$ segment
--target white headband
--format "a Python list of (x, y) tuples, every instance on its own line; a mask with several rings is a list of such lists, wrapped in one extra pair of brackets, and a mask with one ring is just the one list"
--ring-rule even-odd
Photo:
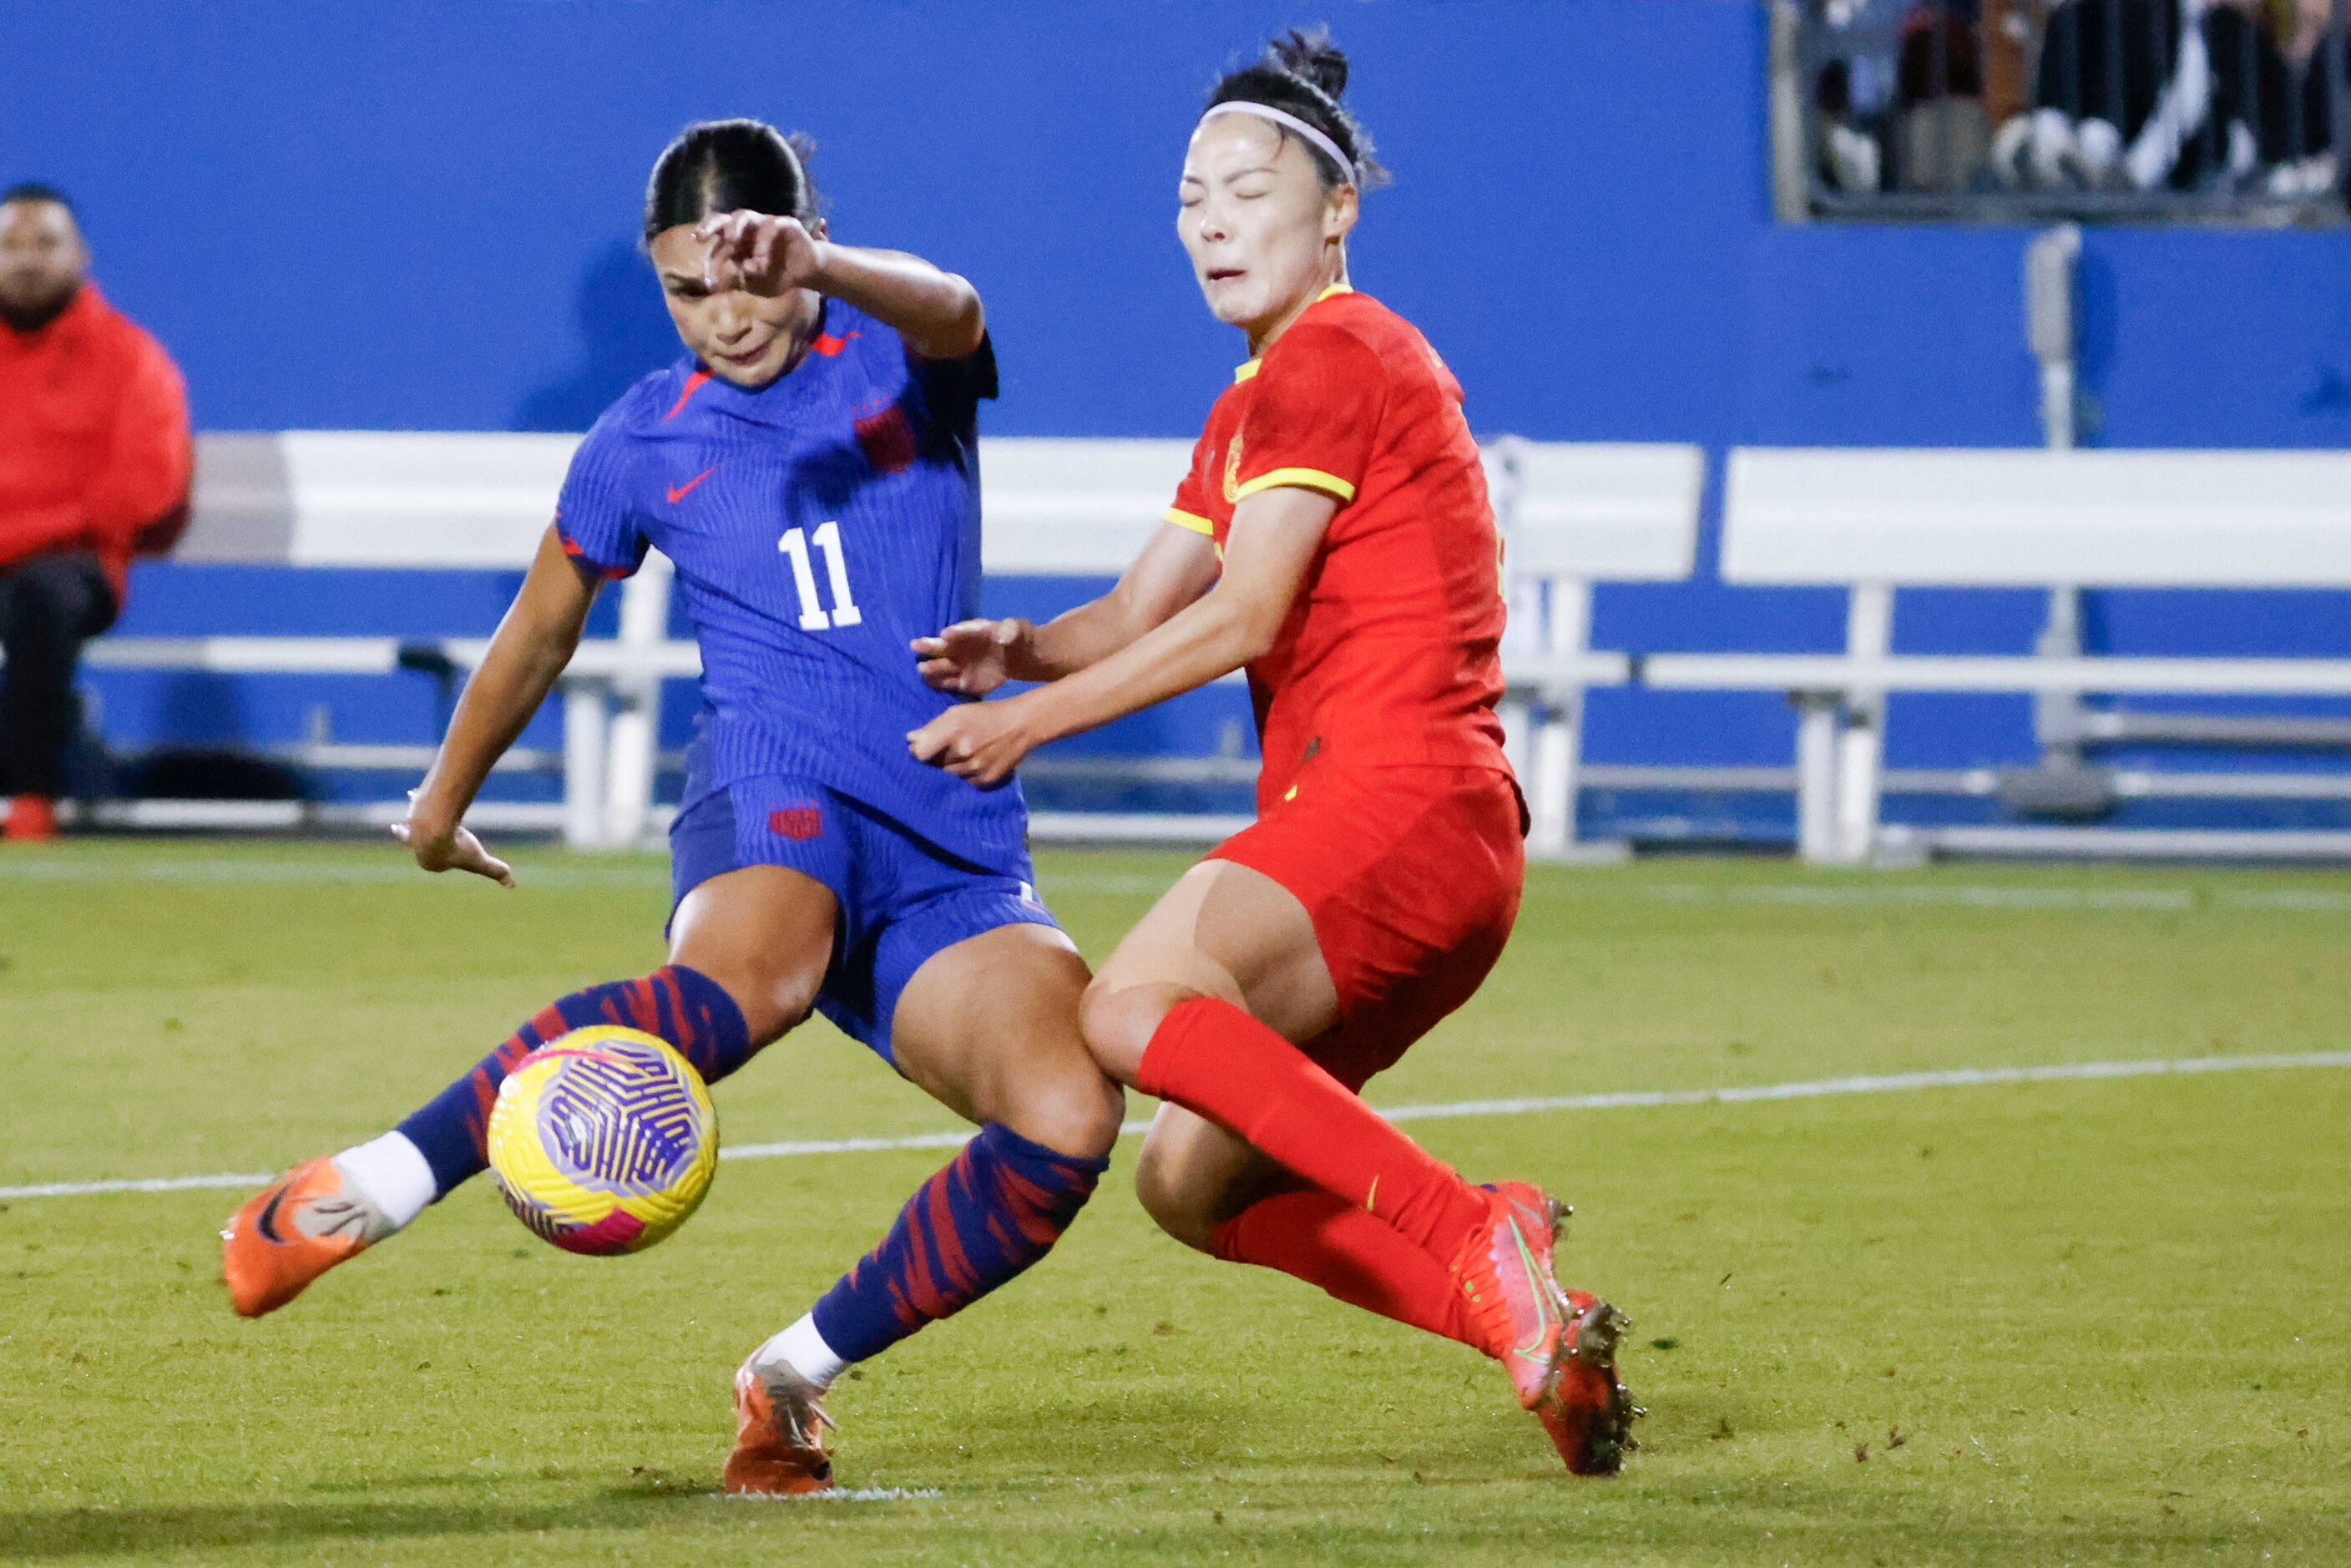
[(1201, 124), (1221, 115), (1238, 113), (1258, 117), (1294, 133), (1327, 156), (1340, 170), (1347, 185), (1360, 185), (1354, 164), (1330, 136), (1301, 119), (1277, 108), (1251, 101), (1235, 100), (1213, 106), (1202, 116)]

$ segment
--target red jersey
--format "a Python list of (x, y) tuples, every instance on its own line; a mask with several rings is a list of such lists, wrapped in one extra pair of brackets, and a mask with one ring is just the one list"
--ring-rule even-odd
[(1506, 614), (1499, 581), (1499, 542), (1476, 443), (1464, 419), (1460, 385), (1415, 327), (1368, 296), (1336, 287), (1310, 305), (1261, 358), (1242, 366), (1215, 405), (1166, 520), (1211, 536), (1222, 550), (1238, 502), (1265, 488), (1293, 486), (1324, 492), (1341, 502), (1271, 651), (1248, 667), (1264, 759), (1260, 791), (1283, 785), (1308, 757), (1328, 753), (1336, 763), (1468, 765), (1508, 772), (1495, 706), (1503, 690), (1498, 651)]
[(36, 331), (19, 334), (0, 325), (0, 570), (37, 554), (77, 549), (96, 552), (120, 599), (129, 561), (136, 550), (167, 549), (184, 517), (193, 463), (188, 414), (180, 375), (157, 341), (106, 303), (94, 285), (86, 283), (61, 315)]

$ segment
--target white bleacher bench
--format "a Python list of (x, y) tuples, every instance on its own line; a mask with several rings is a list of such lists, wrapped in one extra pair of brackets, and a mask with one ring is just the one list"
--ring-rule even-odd
[(1537, 444), (1506, 436), (1485, 448), (1489, 488), (1503, 537), (1505, 591), (1510, 612), (1502, 661), (1508, 690), (1502, 711), (1507, 744), (1526, 790), (1532, 820), (1529, 849), (1540, 858), (1561, 859), (1576, 850), (1575, 809), (1580, 790), (1582, 707), (1588, 688), (1626, 684), (1635, 663), (1625, 652), (1594, 652), (1590, 644), (1593, 589), (1599, 582), (1686, 580), (1693, 569), (1705, 475), (1704, 451), (1691, 444)]
[[(565, 435), (304, 432), (200, 437), (193, 522), (179, 559), (338, 568), (523, 569), (533, 558), (578, 438)], [(1535, 807), (1537, 852), (1563, 850), (1573, 836), (1577, 708), (1584, 688), (1625, 680), (1628, 658), (1588, 650), (1590, 586), (1594, 580), (1687, 577), (1694, 543), (1704, 458), (1696, 447), (1557, 446), (1503, 440), (1488, 454), (1505, 535), (1516, 625), (1505, 659), (1518, 750)], [(1183, 441), (988, 438), (983, 441), (983, 570), (997, 575), (1115, 575), (1154, 532), (1191, 454)], [(649, 830), (660, 682), (700, 674), (695, 644), (666, 638), (671, 569), (657, 553), (623, 588), (618, 635), (584, 642), (564, 674), (564, 834), (579, 846), (636, 842)], [(101, 639), (87, 654), (93, 665), (257, 674), (392, 674), (402, 668), (473, 668), (487, 644), (481, 639), (224, 636)], [(1119, 824), (1071, 821), (1066, 836), (1097, 836)]]
[[(2351, 696), (2351, 659), (1896, 655), (1891, 652), (1895, 590), (1900, 587), (2351, 589), (2351, 453), (1743, 449), (1730, 455), (1725, 493), (1721, 576), (1732, 584), (1840, 586), (1851, 591), (1844, 655), (1652, 654), (1639, 675), (1652, 688), (1782, 690), (1796, 698), (1799, 847), (1808, 860), (1852, 864), (1892, 848), (2065, 849), (2064, 829), (1954, 829), (1929, 835), (1888, 835), (1881, 827), (1884, 701), (1889, 692), (2306, 696)], [(2144, 848), (2194, 851), (2195, 837), (2147, 831)], [(2117, 853), (2116, 830), (2079, 837), (2082, 848)], [(2260, 834), (2232, 834), (2206, 846), (2241, 854)], [(2351, 835), (2335, 835), (2334, 853), (2351, 853)]]

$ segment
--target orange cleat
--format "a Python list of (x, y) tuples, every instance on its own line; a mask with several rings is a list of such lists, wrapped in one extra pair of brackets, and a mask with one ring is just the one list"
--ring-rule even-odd
[(822, 1409), (824, 1392), (787, 1365), (758, 1367), (747, 1360), (736, 1373), (733, 1398), (739, 1426), (736, 1444), (724, 1468), (723, 1488), (729, 1494), (751, 1496), (793, 1496), (830, 1491), (834, 1484), (823, 1433), (834, 1424)]
[(1506, 1181), (1482, 1189), (1489, 1198), (1489, 1223), (1472, 1237), (1451, 1268), (1470, 1305), (1472, 1319), (1484, 1332), (1486, 1353), (1503, 1363), (1523, 1407), (1534, 1409), (1552, 1395), (1560, 1375), (1560, 1353), (1566, 1327), (1560, 1291), (1551, 1269), (1557, 1229), (1567, 1209), (1533, 1184)]
[(246, 1202), (223, 1229), (223, 1272), (237, 1313), (256, 1318), (287, 1303), (327, 1270), (349, 1260), (392, 1229), (388, 1218), (346, 1180), (329, 1157), (305, 1161)]
[(57, 835), (57, 822), (54, 802), (48, 798), (32, 795), (21, 795), (14, 798), (10, 804), (4, 830), (0, 830), (0, 839), (15, 842), (41, 842), (54, 840)]
[(1626, 1454), (1638, 1447), (1631, 1430), (1633, 1421), (1646, 1412), (1635, 1405), (1614, 1365), (1616, 1348), (1630, 1322), (1609, 1304), (1586, 1292), (1570, 1290), (1562, 1293), (1569, 1315), (1568, 1331), (1559, 1353), (1553, 1390), (1535, 1411), (1571, 1472), (1583, 1477), (1617, 1474)]

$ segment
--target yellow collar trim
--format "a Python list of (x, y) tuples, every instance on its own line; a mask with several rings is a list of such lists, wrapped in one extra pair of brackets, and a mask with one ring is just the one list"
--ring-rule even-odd
[[(1238, 366), (1234, 373), (1234, 382), (1238, 383), (1253, 379), (1259, 372), (1261, 363), (1261, 356)], [(1327, 287), (1318, 294), (1312, 303), (1320, 303), (1335, 296), (1355, 293), (1351, 285), (1337, 283)]]

